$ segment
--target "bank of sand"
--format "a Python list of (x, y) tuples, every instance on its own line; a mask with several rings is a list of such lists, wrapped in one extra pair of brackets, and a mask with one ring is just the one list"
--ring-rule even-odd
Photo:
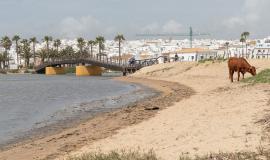
[[(255, 122), (263, 118), (270, 106), (270, 84), (264, 84), (250, 85), (237, 82), (232, 84), (229, 80), (226, 61), (221, 63), (206, 63), (202, 64), (192, 63), (170, 63), (157, 65), (142, 69), (131, 77), (136, 77), (174, 82), (191, 87), (195, 90), (196, 94), (187, 99), (185, 99), (164, 110), (158, 112), (156, 116), (139, 124), (128, 127), (120, 130), (114, 135), (104, 139), (95, 142), (71, 154), (72, 155), (79, 155), (83, 153), (99, 151), (100, 150), (105, 152), (113, 150), (132, 149), (140, 148), (142, 150), (148, 150), (153, 149), (159, 157), (168, 160), (176, 160), (181, 153), (191, 155), (191, 156), (219, 152), (255, 151), (260, 147), (268, 147), (269, 140), (264, 132), (264, 126)], [(251, 64), (260, 67), (258, 72), (266, 68), (270, 68), (270, 60), (251, 60)]]
[[(49, 160), (54, 159), (60, 156), (66, 155), (71, 152), (81, 149), (84, 146), (91, 144), (97, 140), (112, 136), (117, 133), (117, 130), (122, 129), (128, 126), (135, 125), (154, 116), (158, 111), (166, 108), (166, 106), (171, 106), (175, 102), (186, 98), (195, 93), (188, 87), (172, 82), (142, 79), (138, 78), (118, 78), (123, 82), (143, 84), (160, 92), (157, 96), (148, 98), (139, 102), (131, 104), (128, 107), (111, 112), (97, 115), (93, 118), (86, 120), (79, 125), (76, 126), (72, 125), (71, 128), (61, 130), (57, 133), (48, 131), (46, 134), (14, 145), (7, 149), (0, 151), (0, 160)], [(57, 130), (61, 129), (61, 126), (53, 126), (44, 129)], [(139, 90), (136, 92), (143, 92), (143, 90)], [(70, 126), (68, 125), (64, 127)]]
[[(77, 126), (63, 131), (59, 133), (36, 140), (30, 140), (26, 143), (17, 145), (10, 149), (0, 152), (0, 160), (11, 160), (54, 159), (64, 159), (69, 155), (79, 155), (86, 152), (103, 151), (109, 151), (117, 149), (134, 149), (139, 148), (146, 150), (154, 149), (157, 155), (167, 160), (176, 160), (181, 153), (192, 155), (223, 151), (224, 152), (249, 151), (255, 151), (257, 147), (261, 145), (267, 147), (268, 141), (263, 133), (263, 126), (255, 122), (263, 118), (266, 111), (269, 108), (270, 86), (266, 84), (250, 85), (239, 83), (230, 83), (228, 77), (227, 65), (224, 61), (223, 63), (207, 63), (203, 64), (191, 63), (170, 63), (157, 65), (145, 68), (128, 78), (123, 80), (143, 84), (156, 89), (163, 93), (158, 97), (136, 104), (131, 107), (113, 112), (100, 115)], [(261, 69), (270, 68), (270, 61), (262, 60), (254, 60), (250, 62)], [(159, 107), (159, 110), (150, 110), (153, 108)], [(147, 106), (149, 110), (145, 110)]]

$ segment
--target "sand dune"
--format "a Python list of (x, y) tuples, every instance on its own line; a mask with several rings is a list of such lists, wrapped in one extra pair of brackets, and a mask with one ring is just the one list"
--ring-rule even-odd
[[(270, 85), (265, 84), (251, 85), (240, 83), (230, 83), (228, 76), (227, 66), (226, 62), (218, 63), (213, 63), (209, 62), (204, 64), (190, 63), (172, 63), (156, 65), (144, 69), (131, 76), (136, 77), (176, 82), (193, 88), (197, 93), (189, 98), (176, 103), (172, 106), (159, 112), (155, 117), (141, 123), (118, 131), (118, 133), (108, 138), (97, 141), (90, 145), (84, 147), (78, 151), (71, 154), (73, 155), (100, 150), (107, 151), (118, 149), (129, 148), (133, 149), (138, 147), (145, 150), (154, 149), (159, 157), (168, 160), (176, 160), (181, 153), (192, 155), (199, 155), (214, 152), (218, 152), (255, 151), (258, 146), (268, 147), (263, 132), (263, 127), (255, 122), (262, 118), (266, 112), (265, 110), (269, 109)], [(270, 61), (264, 60), (251, 60), (251, 64), (260, 67), (259, 71), (266, 68), (270, 68)]]

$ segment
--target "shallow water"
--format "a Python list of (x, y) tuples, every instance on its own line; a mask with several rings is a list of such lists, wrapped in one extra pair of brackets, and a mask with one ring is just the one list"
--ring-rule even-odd
[(136, 85), (118, 82), (105, 77), (76, 77), (72, 75), (68, 76), (56, 76), (34, 75), (0, 75), (0, 146), (21, 136), (31, 130), (49, 125), (58, 121), (77, 116), (86, 112), (92, 114), (120, 107), (130, 103), (154, 94), (153, 92), (134, 92), (141, 89), (141, 87)]

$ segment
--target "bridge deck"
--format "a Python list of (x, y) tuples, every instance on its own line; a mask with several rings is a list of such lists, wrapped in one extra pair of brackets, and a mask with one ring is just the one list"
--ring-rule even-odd
[(148, 66), (159, 63), (158, 62), (158, 59), (162, 57), (142, 60), (136, 60), (134, 64), (132, 65), (131, 65), (126, 62), (122, 62), (120, 63), (112, 60), (108, 58), (104, 59), (101, 59), (93, 57), (94, 58), (76, 59), (60, 60), (48, 62), (46, 62), (43, 64), (39, 65), (35, 67), (35, 71), (38, 73), (45, 73), (45, 69), (46, 67), (63, 65), (66, 64), (90, 64), (96, 66), (102, 67), (113, 70), (117, 71), (126, 72), (130, 72), (130, 71), (134, 72), (146, 66)]

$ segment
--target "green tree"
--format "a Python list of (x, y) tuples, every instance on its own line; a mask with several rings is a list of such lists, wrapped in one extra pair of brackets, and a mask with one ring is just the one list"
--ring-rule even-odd
[(248, 45), (247, 41), (249, 36), (250, 36), (250, 33), (246, 31), (247, 32), (243, 32), (241, 35), (241, 36), (244, 40), (244, 41), (246, 44), (246, 55), (247, 53), (247, 49)]
[(57, 53), (59, 52), (59, 48), (61, 44), (61, 40), (60, 39), (56, 39), (56, 41), (55, 39), (53, 45), (56, 49)]
[(50, 45), (49, 47), (50, 42), (54, 39), (50, 36), (45, 36), (43, 40), (46, 44), (46, 48), (48, 53), (49, 53)]
[(21, 41), (22, 45), (22, 58), (24, 59), (25, 67), (28, 68), (29, 68), (30, 63), (30, 59), (31, 59), (33, 55), (32, 55), (29, 41), (26, 39), (24, 39)]
[(95, 46), (97, 44), (96, 41), (91, 40), (89, 41), (88, 41), (87, 45), (90, 46), (90, 56), (93, 57), (93, 46)]
[(6, 52), (2, 52), (1, 54), (0, 52), (0, 69), (4, 68), (5, 67), (5, 63), (8, 59), (5, 53)]
[(36, 45), (38, 42), (36, 38), (37, 37), (34, 37), (30, 38), (30, 43), (32, 43), (32, 47), (33, 55), (32, 53), (34, 60), (34, 66), (36, 63)]
[(245, 38), (241, 36), (240, 41), (242, 44), (242, 57), (244, 57), (244, 46)]
[(3, 61), (4, 63), (4, 58), (3, 53), (0, 53), (0, 69), (2, 69)]
[(73, 48), (74, 47), (68, 46), (66, 46), (63, 50), (59, 51), (61, 52), (61, 55), (64, 55), (62, 56), (68, 59), (72, 59), (76, 58), (76, 54)]
[(38, 50), (37, 55), (37, 57), (39, 57), (42, 64), (44, 63), (46, 58), (48, 58), (48, 54), (47, 49), (41, 48), (43, 49)]
[(99, 52), (99, 59), (101, 60), (102, 51), (105, 49), (105, 44), (104, 46), (105, 40), (106, 39), (102, 36), (98, 36), (97, 38), (96, 36), (96, 43), (98, 44)]
[(80, 38), (77, 39), (77, 46), (79, 49), (80, 58), (82, 58), (83, 54), (84, 46), (85, 48), (86, 43), (84, 39), (80, 37)]
[(16, 47), (15, 45), (16, 49), (15, 47), (16, 51), (17, 63), (17, 65), (20, 65), (20, 63), (18, 49), (20, 37), (19, 35), (14, 35), (12, 39), (13, 42), (14, 40)]
[[(9, 55), (9, 51), (12, 45), (12, 42), (8, 36), (4, 36), (1, 40), (1, 45), (5, 50), (4, 55), (5, 59), (4, 57), (5, 61), (4, 62), (4, 69), (6, 66), (7, 65), (8, 67), (9, 69), (9, 62), (10, 58)], [(8, 63), (6, 64), (6, 61)]]
[(117, 34), (119, 35), (115, 35), (117, 36), (113, 39), (118, 42), (119, 52), (119, 65), (121, 62), (121, 44), (125, 39), (123, 35), (121, 34)]
[(227, 57), (229, 58), (230, 57), (229, 52), (229, 44), (231, 43), (227, 42), (226, 41), (225, 45), (227, 52)]

